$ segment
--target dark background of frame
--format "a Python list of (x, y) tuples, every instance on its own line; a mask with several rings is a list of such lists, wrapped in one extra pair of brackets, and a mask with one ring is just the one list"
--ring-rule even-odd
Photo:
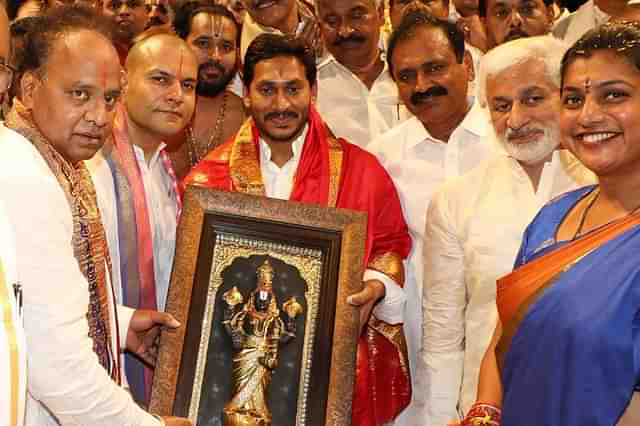
[[(323, 254), (320, 303), (317, 320), (317, 325), (312, 354), (313, 359), (308, 392), (306, 417), (308, 426), (323, 426), (325, 421), (334, 325), (341, 240), (340, 231), (321, 230), (316, 228), (259, 220), (253, 220), (236, 216), (206, 212), (200, 242), (200, 247), (188, 316), (190, 319), (185, 338), (183, 355), (178, 377), (176, 397), (172, 414), (187, 417), (189, 410), (197, 357), (202, 329), (201, 322), (203, 317), (212, 263), (212, 254), (215, 247), (216, 233), (222, 232), (243, 237), (293, 245), (321, 250)], [(206, 395), (205, 381), (201, 395)], [(230, 370), (219, 373), (230, 375)], [(197, 417), (201, 417), (202, 406)]]

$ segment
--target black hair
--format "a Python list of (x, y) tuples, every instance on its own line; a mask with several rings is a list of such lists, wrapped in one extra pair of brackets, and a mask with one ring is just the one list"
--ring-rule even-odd
[(113, 42), (113, 25), (111, 21), (92, 8), (78, 5), (66, 5), (50, 9), (46, 14), (42, 15), (38, 24), (27, 36), (23, 54), (22, 71), (41, 71), (48, 59), (56, 40), (65, 34), (85, 30), (100, 34), (109, 40)]
[(255, 68), (259, 62), (277, 57), (295, 57), (302, 63), (305, 69), (305, 75), (309, 83), (312, 88), (316, 83), (316, 79), (317, 71), (314, 51), (302, 41), (289, 35), (281, 35), (269, 33), (260, 34), (249, 46), (244, 57), (243, 79), (244, 85), (248, 88), (253, 80), (254, 76)]
[(421, 10), (413, 10), (404, 15), (399, 26), (393, 30), (387, 49), (387, 61), (390, 74), (395, 80), (394, 73), (394, 69), (392, 60), (394, 51), (398, 43), (409, 39), (415, 35), (417, 29), (421, 27), (439, 28), (447, 37), (453, 50), (458, 63), (462, 63), (464, 58), (465, 48), (464, 34), (458, 28), (454, 23), (444, 20), (438, 19), (427, 13)]
[(205, 4), (195, 1), (189, 1), (180, 6), (176, 11), (173, 26), (175, 31), (180, 38), (185, 39), (190, 35), (193, 18), (200, 13), (205, 13), (211, 15), (216, 15), (226, 17), (232, 22), (236, 29), (236, 44), (240, 46), (241, 29), (231, 11), (226, 7), (219, 4)]
[[(23, 63), (25, 59), (25, 49), (26, 41), (32, 32), (39, 28), (43, 19), (41, 16), (34, 16), (30, 17), (26, 17), (13, 22), (10, 27), (11, 43), (11, 61), (12, 65), (17, 72), (21, 72), (23, 68)], [(23, 41), (21, 44), (22, 48), (17, 48), (19, 39)]]
[[(478, 13), (480, 17), (486, 17), (488, 4), (488, 0), (479, 0), (478, 6)], [(555, 0), (543, 0), (544, 3), (546, 7), (549, 7), (553, 5), (554, 1)]]
[(28, 34), (34, 30), (39, 27), (42, 17), (40, 16), (31, 16), (22, 18), (11, 23), (10, 28), (10, 33), (11, 37), (17, 37), (24, 36)]
[(608, 50), (613, 52), (629, 61), (636, 69), (640, 71), (640, 23), (629, 21), (627, 22), (610, 22), (589, 31), (578, 40), (564, 55), (561, 64), (561, 81), (564, 82), (564, 75), (569, 65), (579, 58), (588, 58), (592, 56), (594, 52), (602, 50)]

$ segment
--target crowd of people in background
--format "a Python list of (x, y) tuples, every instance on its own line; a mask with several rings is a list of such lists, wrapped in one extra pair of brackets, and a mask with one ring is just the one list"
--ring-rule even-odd
[[(634, 256), (640, 243), (640, 0), (153, 0), (4, 0), (0, 17), (0, 277), (0, 425), (192, 425), (194, 420), (148, 413), (160, 330), (184, 327), (166, 309), (185, 189), (193, 186), (367, 212), (363, 289), (345, 300), (358, 309), (360, 327), (350, 425), (357, 426), (586, 426), (640, 425), (640, 264)], [(270, 414), (255, 409), (249, 387), (237, 403), (247, 425), (272, 425)]]

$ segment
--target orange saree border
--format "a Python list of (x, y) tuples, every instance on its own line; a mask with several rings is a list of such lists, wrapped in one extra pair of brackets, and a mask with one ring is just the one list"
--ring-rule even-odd
[(553, 284), (560, 275), (568, 270), (583, 258), (601, 246), (619, 236), (633, 227), (640, 224), (640, 213), (636, 213), (598, 229), (556, 250), (550, 252), (523, 265), (509, 274), (497, 280), (497, 294), (496, 301), (500, 321), (502, 325), (502, 335), (496, 349), (498, 364), (502, 367), (502, 362), (513, 337), (530, 306), (542, 295), (543, 291)]

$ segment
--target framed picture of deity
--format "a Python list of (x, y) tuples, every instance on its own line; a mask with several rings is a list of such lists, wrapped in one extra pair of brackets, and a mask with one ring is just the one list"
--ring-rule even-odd
[(162, 333), (149, 411), (157, 414), (187, 417), (197, 426), (344, 426), (350, 424), (359, 322), (358, 310), (346, 303), (347, 296), (361, 290), (366, 233), (366, 217), (364, 213), (194, 187), (188, 187), (176, 244), (176, 255), (166, 309), (182, 323), (181, 328)]

